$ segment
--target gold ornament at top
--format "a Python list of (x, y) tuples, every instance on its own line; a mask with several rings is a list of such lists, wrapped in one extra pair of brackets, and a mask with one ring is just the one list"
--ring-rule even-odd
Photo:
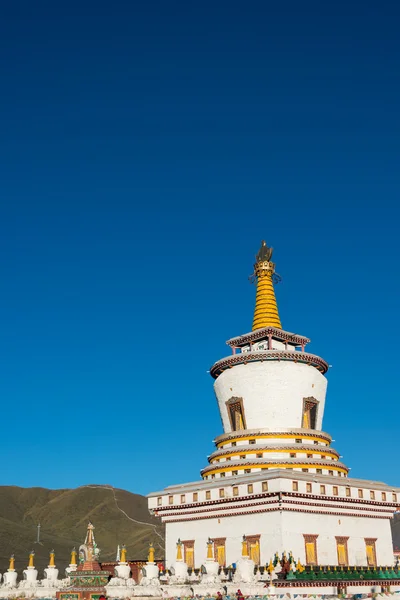
[(177, 546), (177, 555), (176, 559), (180, 561), (184, 560), (183, 559), (182, 552), (182, 545), (183, 545), (180, 539), (178, 539)]
[(50, 553), (50, 558), (48, 567), (55, 567), (55, 553), (53, 549)]
[(248, 551), (248, 544), (245, 536), (243, 536), (242, 543), (242, 557), (247, 557), (249, 556)]
[(268, 247), (265, 241), (262, 241), (261, 247), (256, 256), (256, 261), (254, 265), (254, 271), (251, 277), (251, 281), (257, 281), (256, 304), (254, 314), (252, 330), (268, 327), (275, 327), (281, 330), (281, 325), (273, 284), (278, 282), (280, 278), (275, 272), (275, 264), (271, 261), (273, 252), (273, 248)]
[(127, 562), (127, 550), (125, 545), (123, 545), (121, 549), (120, 556), (120, 562), (123, 563)]
[(9, 560), (9, 571), (15, 571), (15, 558), (14, 554), (12, 554)]
[(207, 546), (207, 559), (209, 560), (213, 560), (213, 541), (209, 538), (208, 537)]
[(77, 563), (77, 553), (75, 548), (73, 548), (73, 550), (71, 552), (71, 560), (70, 564), (72, 565), (76, 565)]
[(34, 559), (35, 551), (34, 553), (33, 549), (29, 555), (28, 569), (29, 568), (34, 568)]
[(154, 563), (155, 561), (155, 551), (154, 547), (152, 543), (151, 542), (149, 546), (148, 557), (148, 562), (150, 563)]

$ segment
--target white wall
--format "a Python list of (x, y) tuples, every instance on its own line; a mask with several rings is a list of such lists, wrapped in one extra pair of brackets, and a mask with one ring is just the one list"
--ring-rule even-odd
[(230, 517), (199, 520), (182, 523), (166, 523), (166, 562), (169, 567), (176, 559), (176, 540), (195, 540), (195, 565), (199, 568), (206, 558), (206, 545), (208, 538), (226, 537), (226, 565), (236, 562), (241, 553), (241, 541), (243, 535), (261, 535), (260, 542), (261, 561), (264, 565), (272, 558), (275, 552), (292, 551), (295, 558), (305, 563), (305, 548), (303, 534), (318, 534), (317, 547), (319, 565), (337, 565), (337, 557), (335, 536), (349, 536), (348, 544), (349, 564), (367, 566), (364, 537), (377, 538), (376, 549), (378, 565), (393, 565), (393, 549), (389, 519), (378, 519), (374, 518), (296, 513), (283, 511)]
[(216, 379), (214, 386), (225, 433), (231, 432), (231, 427), (225, 403), (232, 397), (242, 397), (244, 406), (247, 429), (268, 428), (301, 428), (302, 421), (303, 398), (313, 396), (319, 402), (316, 429), (322, 429), (322, 422), (327, 384), (327, 380), (316, 368), (305, 364), (288, 361), (264, 361), (238, 365), (226, 370)]

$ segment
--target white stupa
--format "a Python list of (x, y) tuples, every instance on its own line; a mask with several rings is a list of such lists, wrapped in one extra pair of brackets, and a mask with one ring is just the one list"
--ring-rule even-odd
[[(256, 303), (252, 331), (232, 338), (227, 342), (232, 354), (216, 362), (211, 370), (224, 432), (215, 438), (215, 449), (208, 458), (208, 464), (201, 472), (202, 480), (182, 485), (174, 485), (148, 495), (149, 510), (161, 518), (166, 527), (166, 565), (175, 563), (175, 542), (180, 537), (188, 566), (198, 567), (205, 562), (208, 537), (214, 541), (215, 553), (220, 566), (228, 566), (238, 560), (237, 552), (244, 533), (249, 557), (255, 565), (265, 565), (276, 552), (290, 551), (306, 565), (370, 566), (394, 564), (390, 520), (399, 507), (400, 490), (379, 482), (348, 478), (349, 469), (340, 459), (339, 452), (331, 446), (332, 438), (322, 427), (326, 393), (328, 364), (324, 359), (308, 351), (309, 338), (282, 329), (273, 285), (278, 279), (272, 259), (272, 250), (263, 242), (256, 258), (253, 277), (257, 285)], [(301, 268), (305, 269), (306, 261), (296, 258)], [(192, 340), (198, 333), (194, 327), (190, 334)]]

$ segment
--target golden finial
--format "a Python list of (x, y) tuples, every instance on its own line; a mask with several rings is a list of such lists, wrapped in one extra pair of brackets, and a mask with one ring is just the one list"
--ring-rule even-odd
[(70, 565), (76, 565), (77, 563), (77, 553), (75, 548), (73, 548), (71, 552), (71, 560)]
[(55, 554), (54, 550), (51, 550), (50, 554), (50, 558), (48, 567), (55, 567)]
[(150, 543), (149, 547), (148, 558), (148, 562), (150, 563), (154, 563), (155, 561), (155, 550), (152, 543)]
[(122, 545), (120, 553), (120, 562), (122, 563), (126, 563), (127, 554), (127, 550), (125, 545)]
[(275, 327), (281, 329), (281, 324), (278, 311), (273, 284), (279, 281), (280, 277), (275, 272), (275, 264), (271, 261), (273, 249), (268, 247), (265, 241), (262, 241), (262, 245), (256, 257), (256, 262), (254, 265), (254, 271), (252, 277), (253, 281), (257, 280), (256, 302), (252, 330), (268, 327)]
[(271, 558), (268, 566), (267, 569), (267, 570), (270, 575), (274, 572), (274, 566)]
[(15, 558), (14, 554), (12, 554), (9, 560), (9, 571), (15, 571)]
[(177, 556), (176, 558), (178, 561), (182, 561), (183, 560), (182, 551), (182, 543), (180, 539), (178, 539), (177, 546)]
[(249, 555), (248, 552), (248, 544), (246, 538), (246, 537), (244, 534), (242, 541), (242, 557), (247, 557), (247, 559)]
[(35, 551), (34, 553), (33, 549), (29, 555), (29, 559), (28, 568), (34, 568), (34, 559)]
[(296, 565), (296, 572), (302, 573), (305, 569), (305, 567), (301, 564), (300, 559), (299, 557), (297, 564)]
[(213, 543), (211, 539), (209, 538), (208, 537), (207, 546), (207, 559), (209, 560), (213, 560)]

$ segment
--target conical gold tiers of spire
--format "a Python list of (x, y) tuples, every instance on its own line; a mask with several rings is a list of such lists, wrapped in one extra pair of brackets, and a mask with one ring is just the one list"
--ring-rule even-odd
[(275, 295), (273, 279), (275, 272), (275, 265), (271, 260), (273, 250), (266, 245), (264, 240), (256, 257), (256, 262), (254, 266), (254, 276), (257, 282), (256, 302), (252, 330), (268, 327), (275, 327), (281, 329), (281, 324)]

